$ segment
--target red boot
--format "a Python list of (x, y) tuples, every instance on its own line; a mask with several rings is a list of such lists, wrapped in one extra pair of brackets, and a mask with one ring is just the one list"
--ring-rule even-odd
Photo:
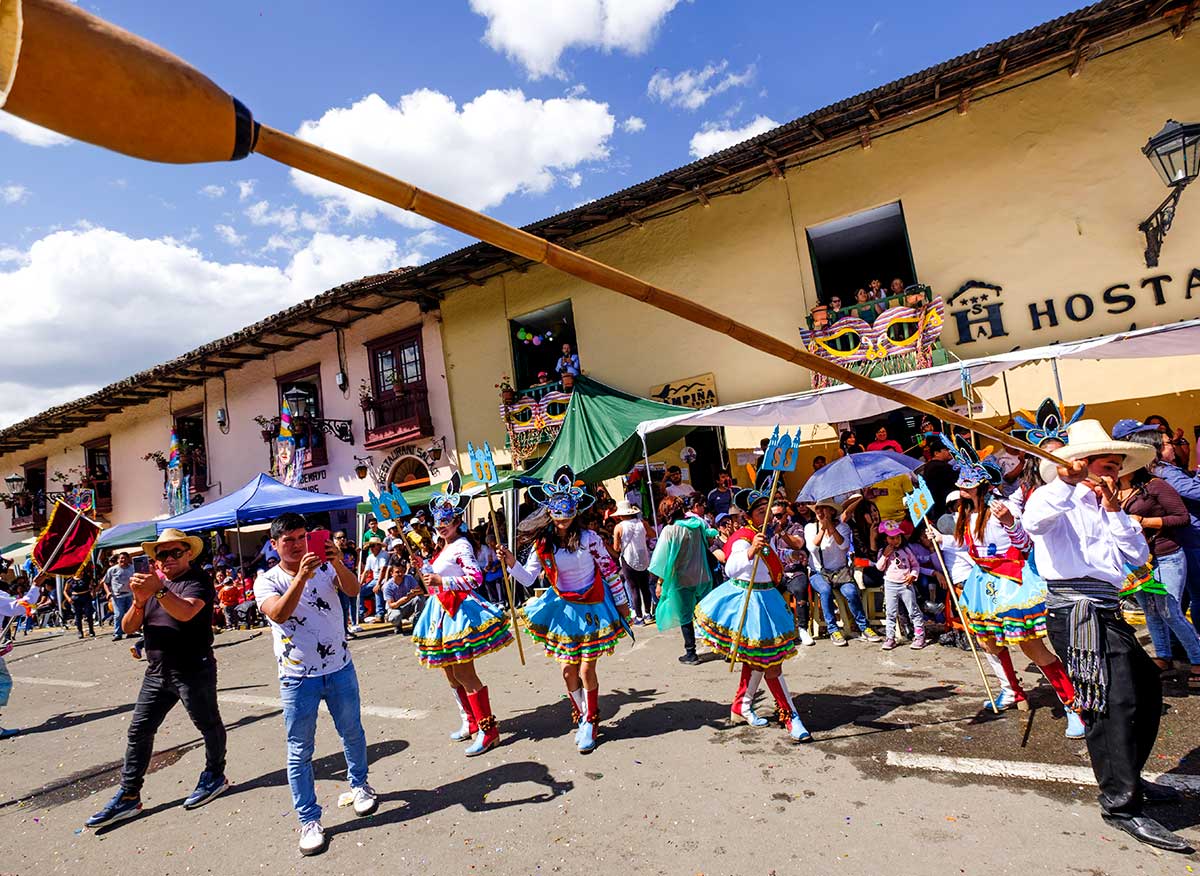
[(465, 754), (469, 757), (477, 756), (495, 747), (499, 740), (498, 726), (490, 705), (487, 686), (474, 693), (468, 693), (467, 697), (473, 714), (478, 724), (478, 731), (474, 743), (466, 749)]
[(1039, 667), (1055, 691), (1063, 705), (1069, 709), (1073, 706), (1074, 699), (1074, 691), (1072, 683), (1061, 661), (1057, 659), (1052, 663)]
[(756, 727), (767, 725), (767, 720), (756, 715), (752, 706), (753, 700), (763, 676), (761, 671), (752, 669), (749, 665), (743, 664), (738, 690), (731, 706), (730, 717), (731, 722), (736, 723), (743, 722)]
[(598, 722), (598, 688), (590, 690), (585, 690), (587, 709), (585, 721), (595, 726)]

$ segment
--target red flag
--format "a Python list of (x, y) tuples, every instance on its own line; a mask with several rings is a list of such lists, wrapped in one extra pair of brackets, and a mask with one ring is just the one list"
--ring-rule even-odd
[(100, 532), (100, 527), (76, 509), (56, 500), (47, 523), (32, 550), (32, 560), (41, 573), (73, 576), (79, 573), (89, 561), (92, 548)]

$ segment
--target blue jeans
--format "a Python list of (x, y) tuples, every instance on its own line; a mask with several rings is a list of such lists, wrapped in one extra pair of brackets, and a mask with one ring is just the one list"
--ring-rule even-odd
[[(1162, 660), (1170, 660), (1172, 651), (1171, 635), (1172, 631), (1185, 650), (1189, 663), (1200, 666), (1200, 636), (1184, 615), (1180, 603), (1187, 580), (1187, 559), (1183, 549), (1167, 555), (1156, 557), (1156, 574), (1168, 592), (1167, 596), (1139, 593), (1137, 598), (1145, 613), (1147, 627), (1156, 657)], [(1193, 604), (1193, 613), (1200, 606)]]
[(133, 597), (130, 595), (114, 595), (112, 599), (114, 607), (114, 636), (119, 639), (125, 637), (121, 627), (121, 622), (125, 613), (129, 611), (133, 603)]
[[(1187, 586), (1186, 591), (1188, 598), (1188, 605), (1191, 609), (1193, 626), (1200, 632), (1200, 543), (1193, 545), (1189, 544), (1184, 547), (1187, 564)], [(1184, 600), (1180, 599), (1182, 608)]]
[[(810, 586), (819, 596), (826, 625), (831, 635), (837, 628), (838, 617), (833, 594), (833, 587), (820, 572), (810, 571)], [(868, 625), (857, 584), (854, 579), (837, 586), (844, 598), (856, 624), (860, 630), (865, 630)]]
[(280, 688), (287, 740), (287, 774), (294, 807), (302, 824), (320, 820), (323, 810), (317, 803), (312, 762), (319, 704), (324, 701), (332, 717), (336, 730), (342, 740), (351, 788), (357, 788), (366, 784), (368, 771), (366, 739), (361, 722), (359, 684), (352, 661), (342, 669), (327, 675), (302, 678), (280, 678)]

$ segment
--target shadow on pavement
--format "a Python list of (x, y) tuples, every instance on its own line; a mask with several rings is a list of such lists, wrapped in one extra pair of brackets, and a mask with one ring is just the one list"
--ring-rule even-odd
[[(109, 788), (115, 788), (120, 782), (123, 760), (115, 760), (67, 775), (51, 785), (47, 785), (27, 793), (14, 795), (12, 799), (0, 803), (0, 810), (23, 804), (44, 808), (51, 808)], [(154, 753), (147, 771), (147, 775), (176, 763), (187, 753), (203, 746), (203, 739), (197, 738)], [(279, 709), (267, 713), (247, 716), (225, 726), (228, 732), (280, 714)], [(182, 799), (159, 805), (143, 812), (143, 816), (181, 803)], [(179, 708), (179, 714), (187, 715)]]
[(655, 702), (651, 707), (636, 710), (616, 721), (600, 723), (601, 739), (613, 740), (651, 738), (668, 732), (697, 730), (703, 728), (724, 729), (730, 709), (727, 704), (693, 698), (683, 700)]
[[(508, 742), (523, 739), (538, 741), (558, 738), (571, 732), (573, 727), (569, 700), (564, 697), (558, 701), (545, 704), (499, 721), (503, 741)], [(657, 689), (638, 690), (634, 689), (605, 691), (602, 686), (599, 703), (602, 727), (608, 723), (624, 706), (653, 701), (658, 693)]]
[[(550, 802), (574, 788), (574, 782), (560, 782), (553, 777), (545, 765), (527, 760), (495, 767), (437, 788), (427, 789), (410, 789), (380, 794), (379, 800), (381, 808), (373, 817), (360, 819), (328, 830), (331, 836), (413, 820), (459, 805), (469, 812), (486, 812), (517, 806)], [(533, 783), (545, 787), (545, 791), (517, 799), (489, 801), (489, 796), (504, 787), (522, 783)], [(392, 808), (387, 805), (398, 801), (404, 805)]]
[(133, 702), (129, 704), (87, 712), (65, 712), (54, 715), (46, 719), (42, 724), (29, 727), (21, 728), (21, 735), (29, 735), (54, 731), (77, 726), (94, 721), (103, 719), (131, 711), (134, 707)]
[[(230, 796), (254, 789), (277, 786), (287, 786), (288, 782), (286, 768), (286, 746), (281, 734), (277, 755), (282, 766), (276, 770), (245, 781), (234, 781), (232, 786), (225, 796)], [(344, 754), (340, 751), (313, 760), (314, 780), (346, 780), (346, 764)], [(373, 767), (378, 762), (392, 755), (405, 751), (410, 745), (406, 740), (393, 739), (370, 744), (367, 750), (368, 764)]]
[[(944, 684), (916, 690), (903, 690), (889, 686), (877, 685), (870, 691), (858, 693), (803, 692), (794, 693), (794, 703), (806, 726), (814, 733), (825, 732), (849, 725), (880, 731), (900, 730), (925, 722), (911, 720), (899, 721), (882, 721), (883, 717), (901, 707), (908, 707), (926, 702), (950, 699), (959, 695), (954, 685)], [(773, 702), (769, 701), (760, 708), (760, 714), (765, 715), (773, 709)], [(988, 721), (992, 716), (982, 712), (971, 721)]]

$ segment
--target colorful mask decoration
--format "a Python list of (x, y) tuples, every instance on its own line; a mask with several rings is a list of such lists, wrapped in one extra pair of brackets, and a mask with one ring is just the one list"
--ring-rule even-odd
[(981, 461), (977, 452), (968, 439), (956, 435), (953, 443), (943, 435), (938, 435), (943, 443), (950, 448), (952, 456), (951, 463), (958, 474), (956, 486), (960, 488), (971, 488), (983, 485), (996, 486), (1002, 482), (1003, 474), (999, 464), (990, 457)]
[(1081, 405), (1074, 413), (1069, 420), (1065, 421), (1063, 411), (1053, 399), (1045, 398), (1039, 406), (1034, 419), (1030, 420), (1025, 412), (1015, 414), (1013, 418), (1020, 428), (1012, 431), (1012, 435), (1038, 447), (1051, 440), (1059, 441), (1064, 445), (1068, 443), (1068, 428), (1082, 417), (1086, 406)]
[(556, 472), (552, 481), (532, 486), (529, 490), (530, 496), (549, 512), (552, 519), (561, 521), (572, 519), (581, 511), (590, 507), (595, 499), (576, 484), (575, 474), (569, 465), (564, 465)]
[[(844, 316), (827, 327), (799, 330), (803, 345), (809, 351), (830, 361), (849, 366), (860, 365), (856, 370), (871, 370), (893, 357), (906, 356), (905, 367), (927, 367), (932, 364), (931, 349), (940, 336), (944, 323), (944, 301), (935, 296), (925, 307), (899, 306), (891, 307), (879, 314), (870, 322), (856, 315)], [(828, 385), (828, 380), (820, 380), (814, 374), (814, 385)]]
[(442, 493), (434, 495), (429, 502), (429, 509), (435, 526), (442, 526), (451, 524), (455, 518), (460, 516), (464, 508), (469, 501), (469, 497), (461, 494), (461, 478), (459, 473), (455, 472), (443, 487)]
[(520, 396), (510, 405), (500, 407), (501, 415), (507, 417), (507, 424), (510, 432), (518, 433), (541, 430), (560, 426), (565, 418), (572, 394), (556, 391), (549, 392), (537, 399), (527, 396)]

